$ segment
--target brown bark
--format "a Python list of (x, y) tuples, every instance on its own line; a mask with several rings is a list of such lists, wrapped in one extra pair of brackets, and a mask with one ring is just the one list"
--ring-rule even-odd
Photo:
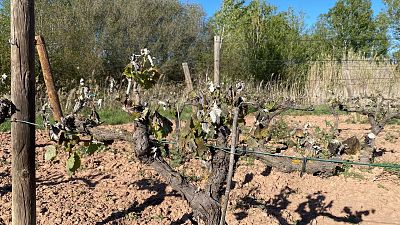
[(58, 122), (60, 122), (62, 117), (63, 116), (58, 94), (55, 88), (52, 72), (51, 74), (51, 68), (45, 44), (45, 42), (42, 36), (36, 36), (35, 38), (36, 42), (36, 46), (43, 75), (46, 87), (50, 105), (52, 110), (54, 119)]
[(264, 162), (267, 166), (272, 167), (282, 172), (288, 173), (297, 171), (300, 172), (304, 169), (304, 172), (309, 174), (327, 176), (331, 176), (335, 175), (340, 165), (332, 163), (315, 161), (307, 161), (305, 168), (303, 166), (302, 160), (293, 159), (287, 158), (282, 158), (269, 156), (265, 156), (255, 155), (256, 158)]
[(238, 140), (238, 132), (237, 123), (238, 119), (239, 109), (238, 107), (235, 107), (234, 112), (232, 129), (231, 144), (231, 149), (229, 157), (229, 167), (227, 179), (226, 183), (226, 189), (224, 198), (222, 202), (222, 209), (221, 216), (220, 225), (224, 225), (225, 223), (225, 218), (228, 205), (229, 201), (229, 197), (234, 170), (235, 162), (235, 156), (236, 148)]
[[(34, 64), (34, 0), (13, 0), (11, 7), (11, 86), (11, 100), (14, 104), (16, 108), (16, 113), (12, 115), (12, 120), (20, 120), (35, 123), (35, 87)], [(24, 123), (17, 122), (13, 122), (11, 127), (12, 157), (12, 225), (32, 225), (36, 223), (35, 173), (35, 127)]]
[[(218, 151), (212, 150), (212, 154), (213, 154), (211, 162), (212, 167), (211, 168), (211, 174), (209, 178), (206, 186), (206, 190), (212, 198), (219, 202), (225, 189), (224, 190), (224, 186), (228, 172), (229, 160), (229, 155), (222, 151)], [(220, 132), (219, 131), (217, 141), (217, 145), (224, 147), (227, 141), (227, 137)]]
[(107, 142), (116, 140), (120, 140), (124, 141), (133, 142), (133, 139), (132, 134), (126, 131), (122, 130), (111, 130), (99, 127), (95, 127), (93, 128), (89, 128), (89, 131), (95, 140), (102, 142)]
[(149, 135), (148, 126), (146, 125), (146, 121), (134, 121), (133, 144), (134, 152), (141, 162), (145, 163), (153, 167), (166, 181), (173, 189), (177, 191), (187, 200), (193, 211), (194, 217), (199, 217), (208, 225), (215, 225), (219, 224), (221, 209), (220, 203), (211, 196), (209, 191), (203, 191), (191, 184), (181, 175), (170, 167), (157, 152), (151, 152), (151, 145), (149, 141)]

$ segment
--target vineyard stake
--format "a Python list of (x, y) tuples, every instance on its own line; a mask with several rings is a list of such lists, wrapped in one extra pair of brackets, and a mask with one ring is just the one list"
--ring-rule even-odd
[(39, 35), (35, 37), (36, 42), (36, 46), (43, 75), (46, 87), (50, 105), (52, 110), (54, 119), (58, 122), (61, 122), (61, 119), (63, 116), (58, 94), (55, 88), (53, 77), (47, 51), (46, 49), (45, 42), (42, 36)]
[(225, 225), (225, 218), (228, 204), (229, 200), (229, 195), (231, 187), (233, 173), (235, 160), (235, 151), (237, 143), (237, 127), (238, 115), (239, 111), (238, 107), (234, 107), (234, 115), (232, 128), (231, 141), (231, 148), (230, 155), (229, 168), (228, 172), (227, 181), (224, 199), (222, 205), (222, 209), (221, 216), (220, 225)]
[[(19, 121), (26, 121), (31, 123), (35, 123), (35, 87), (34, 64), (35, 53), (34, 28), (34, 0), (13, 0), (11, 4), (11, 40), (13, 44), (11, 47), (11, 100), (16, 107), (16, 113), (12, 115), (12, 120)], [(36, 224), (35, 161), (35, 126), (24, 123), (14, 122), (11, 126), (12, 160), (12, 225), (32, 225)]]
[(184, 71), (185, 79), (187, 90), (189, 92), (193, 91), (193, 86), (191, 76), (188, 65), (187, 63), (182, 63), (183, 71)]
[(220, 52), (222, 41), (221, 36), (214, 36), (214, 85), (217, 87), (221, 86), (220, 85)]

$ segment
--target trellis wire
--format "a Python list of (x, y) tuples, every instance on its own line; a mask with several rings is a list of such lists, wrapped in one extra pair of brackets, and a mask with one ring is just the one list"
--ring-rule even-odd
[[(400, 169), (400, 164), (392, 164), (370, 163), (365, 163), (352, 161), (348, 161), (332, 159), (326, 159), (311, 157), (309, 157), (289, 156), (266, 152), (255, 149), (249, 149), (251, 150), (240, 148), (236, 148), (235, 152), (237, 152), (236, 155), (243, 155), (243, 154), (247, 155), (251, 154), (252, 155), (261, 155), (275, 157), (284, 158), (288, 158), (293, 160), (297, 160), (314, 161), (330, 163), (342, 164), (351, 165), (367, 166), (374, 167), (390, 168), (395, 169)], [(222, 151), (226, 153), (231, 154), (230, 149), (225, 147), (221, 147), (212, 145), (206, 145), (206, 147), (211, 148)], [(164, 140), (160, 142), (166, 144), (176, 144), (176, 142), (166, 141)]]

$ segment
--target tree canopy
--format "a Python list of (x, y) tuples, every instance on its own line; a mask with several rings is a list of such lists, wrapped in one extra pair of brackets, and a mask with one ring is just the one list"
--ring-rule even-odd
[(327, 41), (322, 42), (327, 49), (335, 55), (335, 57), (340, 58), (349, 51), (353, 51), (357, 53), (361, 53), (368, 57), (386, 55), (388, 52), (389, 43), (387, 35), (388, 27), (388, 17), (383, 13), (378, 14), (378, 16), (374, 17), (370, 0), (338, 0), (334, 6), (326, 14), (322, 14), (316, 26), (315, 34), (318, 38), (322, 38)]
[[(249, 78), (268, 81), (279, 79), (287, 81), (306, 77), (307, 64), (309, 60), (325, 57), (341, 60), (349, 50), (367, 57), (387, 56), (389, 52), (388, 28), (392, 29), (398, 38), (400, 35), (399, 0), (383, 0), (388, 7), (386, 11), (376, 15), (372, 9), (370, 0), (339, 0), (327, 13), (322, 14), (312, 30), (305, 30), (303, 15), (291, 9), (280, 11), (265, 0), (224, 0), (221, 9), (207, 21), (202, 6), (194, 4), (185, 4), (178, 0), (138, 0), (134, 1), (122, 0), (89, 0), (85, 1), (75, 0), (35, 0), (36, 22), (36, 33), (43, 35), (46, 41), (53, 72), (60, 84), (69, 85), (71, 80), (77, 80), (84, 77), (96, 80), (110, 76), (122, 78), (121, 73), (128, 62), (131, 54), (139, 52), (141, 48), (148, 48), (168, 80), (183, 80), (181, 62), (188, 62), (196, 72), (205, 72), (212, 64), (212, 36), (221, 35), (223, 39), (221, 58), (221, 74), (228, 79)], [(0, 75), (4, 73), (9, 74), (10, 68), (10, 51), (8, 42), (10, 35), (10, 0), (1, 0), (0, 5)], [(315, 41), (304, 41), (310, 39)]]

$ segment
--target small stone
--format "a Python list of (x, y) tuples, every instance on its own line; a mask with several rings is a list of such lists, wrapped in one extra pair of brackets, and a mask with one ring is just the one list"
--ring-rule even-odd
[(49, 210), (45, 207), (43, 207), (40, 209), (40, 213), (43, 214), (47, 212)]

